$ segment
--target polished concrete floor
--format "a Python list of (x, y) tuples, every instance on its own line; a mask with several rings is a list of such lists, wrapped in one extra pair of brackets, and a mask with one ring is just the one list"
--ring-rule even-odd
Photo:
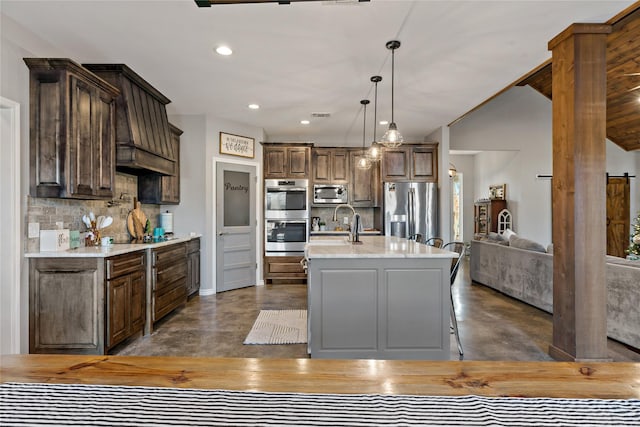
[[(308, 357), (306, 344), (286, 345), (244, 345), (243, 342), (261, 309), (306, 309), (306, 285), (266, 285), (235, 290), (208, 296), (193, 297), (183, 308), (178, 309), (157, 324), (154, 332), (149, 337), (136, 337), (114, 349), (113, 354), (131, 355), (214, 357), (301, 358)], [(552, 360), (547, 353), (552, 337), (552, 320), (551, 315), (480, 285), (470, 283), (468, 272), (468, 260), (464, 262), (454, 286), (454, 299), (465, 360), (497, 360), (541, 361)], [(609, 356), (615, 361), (640, 361), (640, 354), (615, 341), (609, 340)], [(451, 360), (458, 360), (459, 356), (453, 333), (451, 339)]]

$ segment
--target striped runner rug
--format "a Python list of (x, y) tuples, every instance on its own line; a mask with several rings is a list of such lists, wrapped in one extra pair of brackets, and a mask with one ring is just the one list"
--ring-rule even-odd
[(261, 310), (252, 328), (246, 338), (243, 344), (295, 344), (307, 342), (307, 310), (302, 309), (300, 310)]
[(349, 395), (251, 392), (215, 390), (90, 385), (5, 383), (0, 386), (0, 425), (5, 426), (266, 426), (552, 426), (640, 426), (640, 400), (569, 399), (543, 398), (499, 398), (472, 396)]

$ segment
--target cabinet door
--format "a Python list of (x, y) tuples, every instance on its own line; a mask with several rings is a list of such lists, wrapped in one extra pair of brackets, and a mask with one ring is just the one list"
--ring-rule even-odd
[(310, 148), (304, 147), (288, 147), (288, 171), (284, 171), (288, 173), (288, 177), (295, 178), (308, 178), (309, 174)]
[(387, 182), (391, 182), (410, 181), (410, 158), (409, 160), (410, 149), (407, 147), (401, 147), (393, 149), (384, 149), (381, 163), (382, 181)]
[(115, 187), (115, 135), (114, 128), (115, 104), (109, 95), (99, 91), (95, 97), (93, 122), (95, 125), (95, 167), (94, 171), (96, 183), (95, 190), (95, 195), (102, 198), (112, 198)]
[[(347, 183), (349, 179), (349, 152), (346, 150), (334, 150), (332, 154), (332, 181), (335, 183)], [(351, 164), (355, 165), (352, 160)]]
[(484, 235), (488, 234), (489, 230), (489, 218), (488, 214), (489, 207), (488, 203), (477, 203), (475, 206), (475, 233)]
[(71, 197), (90, 197), (97, 193), (95, 189), (94, 175), (97, 159), (94, 123), (95, 117), (92, 113), (93, 88), (81, 80), (71, 76), (70, 81), (70, 117), (71, 131), (68, 137), (69, 151), (69, 171), (68, 176), (69, 182), (68, 189)]
[(358, 162), (364, 155), (363, 150), (354, 150), (350, 152), (350, 162), (352, 166), (351, 171), (351, 176), (349, 194), (350, 203), (354, 206), (361, 207), (371, 207), (376, 206), (376, 181), (378, 180), (377, 167), (377, 163), (368, 169), (361, 169), (357, 167)]
[(287, 151), (285, 147), (279, 148), (275, 147), (264, 148), (264, 172), (265, 178), (284, 178), (286, 175)]
[(187, 295), (189, 296), (193, 294), (199, 290), (200, 284), (200, 251), (188, 254), (187, 265)]
[(180, 204), (180, 135), (184, 132), (169, 123), (171, 132), (171, 137), (170, 141), (173, 155), (176, 160), (175, 163), (174, 175), (170, 176), (163, 176), (160, 178), (161, 182), (161, 204)]
[(437, 182), (436, 151), (434, 147), (430, 147), (414, 146), (411, 151), (411, 181), (430, 182)]
[(107, 281), (107, 341), (106, 345), (109, 349), (129, 336), (131, 322), (130, 311), (131, 287), (131, 276), (128, 275)]
[(130, 275), (131, 296), (130, 297), (130, 334), (143, 330), (145, 324), (146, 308), (146, 271), (140, 271)]
[(329, 183), (331, 180), (331, 159), (332, 151), (327, 149), (312, 149), (312, 165), (313, 177), (314, 183)]

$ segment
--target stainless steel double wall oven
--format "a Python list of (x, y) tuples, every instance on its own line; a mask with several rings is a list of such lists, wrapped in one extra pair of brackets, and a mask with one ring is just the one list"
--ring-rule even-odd
[(282, 255), (301, 255), (304, 251), (304, 247), (309, 235), (310, 208), (309, 203), (309, 185), (307, 179), (266, 179), (265, 184), (265, 251), (267, 256)]

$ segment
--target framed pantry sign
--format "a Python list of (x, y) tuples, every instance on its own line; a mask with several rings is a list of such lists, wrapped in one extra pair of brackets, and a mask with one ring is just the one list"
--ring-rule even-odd
[(255, 140), (252, 138), (221, 132), (220, 133), (220, 153), (249, 158), (254, 158), (254, 150)]

